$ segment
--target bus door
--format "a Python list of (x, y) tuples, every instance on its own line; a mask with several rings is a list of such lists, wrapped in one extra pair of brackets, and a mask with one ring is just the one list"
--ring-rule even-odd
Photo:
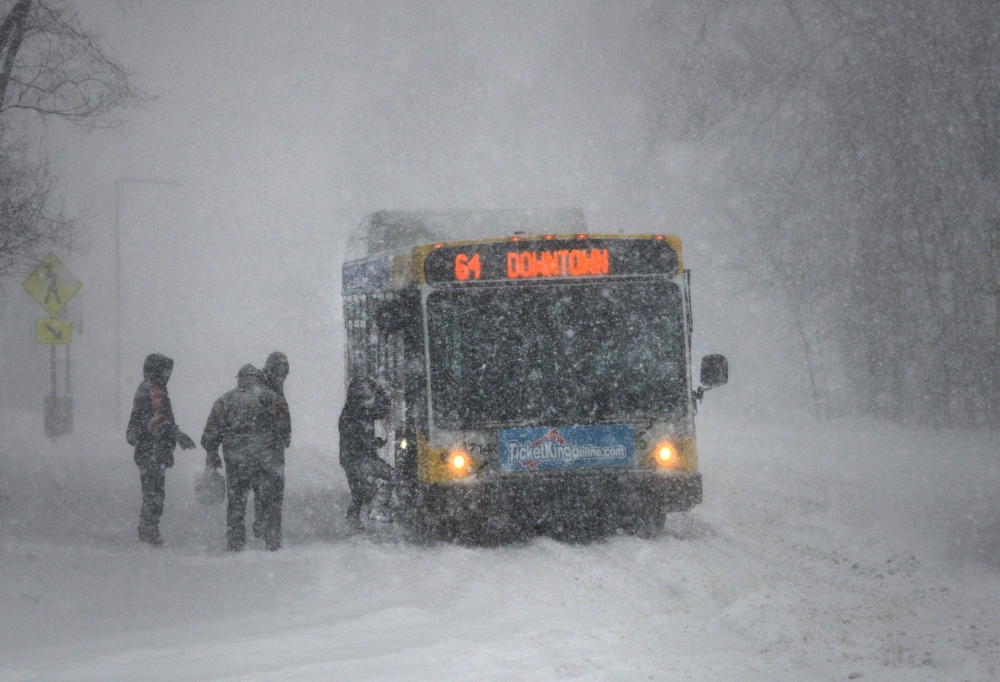
[(376, 435), (386, 439), (385, 457), (405, 476), (412, 472), (416, 476), (416, 429), (420, 427), (426, 434), (426, 412), (423, 332), (421, 320), (419, 292), (408, 288), (388, 293), (377, 310), (375, 323), (378, 350), (375, 366), (378, 378), (390, 396), (390, 415)]

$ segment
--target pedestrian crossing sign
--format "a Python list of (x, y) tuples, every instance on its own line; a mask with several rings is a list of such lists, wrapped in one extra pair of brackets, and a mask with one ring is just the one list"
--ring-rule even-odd
[(71, 324), (68, 320), (59, 318), (42, 318), (36, 320), (36, 343), (44, 345), (65, 345), (71, 343), (72, 337), (72, 328)]
[(73, 273), (50, 251), (23, 284), (25, 289), (50, 315), (54, 315), (65, 306), (68, 301), (80, 290), (82, 284)]

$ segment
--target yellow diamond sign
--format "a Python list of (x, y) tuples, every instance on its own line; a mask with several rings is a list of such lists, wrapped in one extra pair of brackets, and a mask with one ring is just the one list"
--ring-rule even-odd
[(36, 320), (36, 343), (46, 345), (63, 345), (70, 344), (72, 339), (72, 329), (71, 324), (68, 320), (57, 318), (44, 318)]
[(23, 284), (26, 291), (51, 315), (55, 315), (81, 288), (82, 284), (56, 256), (50, 252)]

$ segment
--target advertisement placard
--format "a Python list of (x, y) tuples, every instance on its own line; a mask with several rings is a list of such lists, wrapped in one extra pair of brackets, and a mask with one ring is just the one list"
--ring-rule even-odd
[(626, 467), (635, 465), (635, 453), (633, 441), (633, 428), (629, 425), (602, 425), (598, 426), (575, 426), (505, 429), (499, 431), (500, 467), (502, 471), (519, 471), (555, 469), (601, 467)]

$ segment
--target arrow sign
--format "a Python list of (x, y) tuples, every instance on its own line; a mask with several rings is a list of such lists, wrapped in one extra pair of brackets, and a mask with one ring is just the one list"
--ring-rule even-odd
[(80, 290), (82, 284), (73, 274), (51, 251), (24, 282), (23, 287), (50, 315), (54, 315), (65, 306), (68, 301)]
[(72, 337), (72, 328), (71, 324), (68, 320), (57, 318), (41, 318), (36, 320), (36, 343), (44, 345), (66, 345), (71, 343)]

